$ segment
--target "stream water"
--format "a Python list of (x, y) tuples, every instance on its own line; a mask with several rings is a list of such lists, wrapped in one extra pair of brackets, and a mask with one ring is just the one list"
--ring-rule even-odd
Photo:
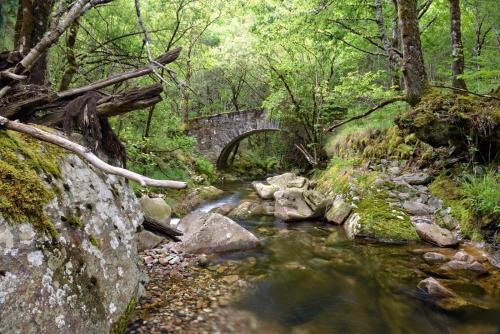
[[(415, 292), (417, 283), (428, 276), (422, 269), (425, 265), (420, 255), (414, 250), (429, 247), (421, 244), (409, 245), (388, 245), (348, 241), (342, 228), (320, 222), (284, 223), (272, 217), (259, 217), (237, 221), (262, 239), (262, 247), (250, 252), (240, 252), (223, 255), (219, 261), (236, 260), (253, 257), (257, 263), (246, 273), (253, 282), (252, 287), (236, 302), (235, 307), (252, 313), (270, 329), (262, 333), (479, 333), (500, 333), (500, 311), (497, 300), (492, 302), (497, 306), (489, 310), (472, 307), (459, 312), (446, 312), (430, 305)], [(225, 203), (236, 205), (244, 199), (256, 199), (250, 183), (238, 182), (219, 185), (227, 193), (224, 197), (201, 206), (199, 210), (208, 211)], [(479, 303), (492, 303), (491, 299), (481, 287), (464, 281), (454, 287), (456, 291)]]

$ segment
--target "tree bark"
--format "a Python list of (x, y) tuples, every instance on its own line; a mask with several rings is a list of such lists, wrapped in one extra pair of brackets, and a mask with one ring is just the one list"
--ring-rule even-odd
[(43, 141), (53, 144), (70, 151), (76, 154), (97, 168), (109, 174), (125, 177), (126, 178), (137, 182), (144, 186), (152, 186), (164, 188), (182, 189), (187, 187), (187, 183), (167, 180), (155, 180), (125, 169), (123, 168), (112, 166), (101, 160), (87, 148), (71, 141), (61, 136), (50, 133), (29, 125), (14, 121), (11, 121), (4, 117), (0, 116), (0, 125), (10, 130), (27, 134), (42, 141)]
[[(48, 28), (50, 21), (54, 0), (38, 0), (34, 1), (33, 12), (33, 28), (31, 34), (31, 42), (29, 46), (30, 48), (35, 47), (38, 42), (42, 39)], [(40, 85), (43, 85), (47, 83), (48, 66), (48, 52), (42, 52), (37, 62), (31, 68), (28, 78), (28, 83)]]
[(396, 51), (397, 49), (393, 47), (393, 46), (387, 35), (383, 13), (383, 9), (382, 0), (375, 0), (375, 5), (376, 21), (383, 47), (388, 56), (389, 65), (391, 80), (391, 85), (395, 90), (399, 91), (401, 88), (399, 82), (400, 56)]
[(67, 52), (67, 66), (62, 78), (59, 88), (59, 91), (63, 91), (69, 89), (72, 80), (77, 71), (78, 65), (76, 59), (74, 48), (75, 46), (79, 28), (79, 20), (77, 19), (70, 25), (69, 32), (66, 44)]
[(398, 0), (398, 15), (403, 51), (403, 60), (402, 71), (405, 83), (406, 93), (406, 99), (409, 104), (413, 106), (419, 102), (428, 85), (420, 39), (420, 35), (418, 23), (417, 0)]
[(452, 87), (466, 90), (467, 89), (465, 81), (460, 76), (464, 74), (464, 67), (465, 67), (463, 46), (461, 34), (461, 23), (460, 0), (449, 0), (450, 16), (451, 48), (452, 61), (451, 65), (452, 75)]

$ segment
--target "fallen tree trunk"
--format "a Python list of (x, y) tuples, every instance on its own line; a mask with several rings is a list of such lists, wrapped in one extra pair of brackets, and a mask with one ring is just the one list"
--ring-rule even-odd
[[(98, 90), (120, 82), (146, 75), (152, 73), (152, 65), (147, 65), (141, 68), (114, 75), (85, 86), (60, 92), (51, 92), (42, 86), (22, 85), (12, 88), (8, 96), (0, 100), (0, 116), (12, 119), (29, 120), (34, 113), (41, 110), (57, 110), (65, 105), (70, 99), (90, 91)], [(138, 109), (145, 108), (154, 104), (161, 100), (159, 91), (155, 97), (149, 95), (157, 91), (157, 87), (150, 86), (144, 89), (132, 90), (121, 95), (121, 98), (115, 98), (114, 102), (107, 105), (104, 112), (112, 116)], [(182, 49), (179, 48), (168, 52), (158, 58), (157, 62), (163, 65), (169, 64), (177, 59)], [(148, 98), (139, 98), (133, 101), (127, 100), (129, 95), (138, 96), (144, 95)], [(123, 112), (119, 112), (119, 107), (123, 108)], [(113, 105), (118, 106), (113, 109)]]
[(76, 154), (91, 164), (98, 169), (102, 170), (106, 173), (124, 177), (137, 182), (144, 186), (151, 186), (163, 188), (183, 189), (187, 187), (187, 183), (168, 180), (158, 180), (149, 178), (126, 169), (110, 165), (100, 159), (87, 148), (71, 141), (61, 136), (44, 131), (33, 126), (10, 120), (4, 117), (0, 116), (0, 125), (10, 130), (27, 134), (42, 141), (44, 141), (59, 146)]
[[(97, 112), (100, 117), (110, 117), (126, 113), (132, 111), (149, 107), (161, 101), (162, 86), (158, 83), (151, 86), (136, 88), (121, 94), (116, 95), (104, 96), (97, 101)], [(37, 124), (41, 124), (49, 126), (55, 126), (60, 125), (64, 118), (64, 108), (67, 103), (65, 100), (59, 100), (34, 110), (34, 117), (31, 121)]]
[(184, 234), (180, 231), (174, 228), (165, 225), (149, 217), (145, 217), (144, 220), (143, 225), (145, 229), (149, 231), (169, 238), (176, 242), (181, 240), (178, 237), (183, 235)]

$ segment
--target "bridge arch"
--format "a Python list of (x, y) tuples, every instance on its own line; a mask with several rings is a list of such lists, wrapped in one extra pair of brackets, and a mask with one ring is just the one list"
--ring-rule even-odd
[(200, 152), (220, 168), (227, 167), (227, 159), (233, 148), (243, 139), (256, 133), (268, 131), (282, 131), (279, 122), (269, 119), (266, 109), (250, 109), (235, 112), (223, 113), (206, 117), (201, 117), (193, 119), (188, 122), (188, 133), (197, 139), (197, 147)]
[(242, 140), (254, 134), (264, 132), (284, 132), (284, 130), (277, 128), (270, 128), (268, 129), (260, 129), (252, 130), (242, 134), (231, 141), (223, 148), (218, 158), (216, 163), (217, 169), (222, 170), (226, 169), (228, 166), (227, 161), (231, 154), (239, 144)]

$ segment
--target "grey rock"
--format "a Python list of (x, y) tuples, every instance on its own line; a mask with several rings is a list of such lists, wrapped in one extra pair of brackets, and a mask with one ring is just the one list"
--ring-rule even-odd
[(136, 234), (137, 246), (139, 252), (149, 249), (155, 248), (157, 246), (161, 243), (167, 241), (162, 237), (157, 235), (149, 231), (144, 230)]
[(395, 176), (400, 174), (401, 173), (401, 169), (399, 167), (395, 166), (396, 167), (390, 167), (388, 170), (391, 175)]
[(140, 199), (140, 202), (143, 213), (146, 218), (150, 218), (159, 222), (162, 224), (168, 225), (170, 223), (171, 215), (172, 211), (169, 205), (161, 198), (150, 198), (145, 195)]
[(428, 200), (427, 204), (435, 210), (438, 210), (442, 209), (443, 203), (443, 201), (442, 200), (435, 197), (431, 196)]
[(423, 253), (423, 257), (426, 262), (430, 264), (441, 263), (446, 261), (447, 260), (446, 256), (440, 253), (434, 252), (428, 252), (424, 254)]
[[(52, 178), (46, 186), (52, 188), (56, 195), (44, 209), (49, 221), (53, 222), (59, 234), (53, 240), (45, 233), (27, 223), (7, 221), (0, 213), (0, 267), (2, 271), (0, 278), (0, 333), (109, 333), (112, 325), (119, 321), (133, 298), (138, 299), (144, 278), (138, 266), (139, 261), (135, 236), (136, 231), (143, 219), (139, 204), (132, 190), (124, 179), (103, 173), (90, 166), (75, 155), (66, 153), (57, 158), (61, 173), (60, 178)], [(60, 217), (71, 215), (79, 219), (83, 228), (75, 227)], [(45, 180), (45, 175), (40, 175), (41, 180)]]
[(185, 233), (181, 238), (181, 242), (175, 244), (171, 247), (178, 251), (182, 251), (190, 253), (204, 253), (206, 254), (249, 249), (254, 248), (259, 244), (258, 238), (229, 218), (216, 213), (200, 213), (202, 214), (192, 215), (190, 219), (179, 222), (179, 228)]
[(444, 264), (438, 268), (437, 272), (442, 275), (448, 276), (463, 275), (474, 275), (472, 276), (481, 275), (487, 273), (487, 269), (480, 263), (476, 261), (470, 263), (463, 261), (453, 260)]
[(285, 190), (281, 190), (275, 193), (275, 209), (274, 214), (276, 217), (285, 221), (293, 221), (304, 220), (315, 217), (315, 213), (309, 206), (306, 202), (303, 197), (303, 190), (298, 188), (292, 188)]
[(210, 212), (218, 213), (222, 215), (227, 216), (235, 207), (232, 205), (228, 203), (226, 203), (216, 208), (213, 208)]
[(307, 189), (309, 182), (305, 177), (298, 176), (292, 173), (286, 173), (284, 174), (267, 178), (266, 181), (271, 185), (277, 186), (281, 190), (288, 188), (302, 188)]
[(411, 173), (409, 174), (405, 174), (400, 177), (401, 179), (411, 185), (425, 185), (431, 182), (431, 180), (432, 180), (430, 175), (426, 173)]
[(435, 209), (425, 204), (416, 201), (408, 200), (403, 203), (403, 207), (409, 215), (422, 216), (430, 215), (434, 213)]
[(351, 205), (344, 201), (341, 197), (337, 197), (334, 201), (332, 205), (328, 210), (326, 216), (327, 221), (338, 225), (342, 224), (346, 220), (350, 213), (351, 213), (352, 209)]
[(251, 201), (243, 201), (235, 208), (230, 212), (229, 211), (228, 217), (235, 219), (245, 219), (254, 216), (274, 216), (274, 203), (269, 201), (263, 201), (259, 202)]
[(453, 256), (453, 260), (467, 262), (472, 262), (474, 261), (474, 257), (473, 257), (469, 254), (463, 250), (458, 252)]
[(276, 185), (267, 185), (261, 182), (252, 182), (252, 184), (257, 193), (260, 198), (265, 199), (273, 199), (273, 197), (274, 193), (280, 189), (280, 187)]
[(456, 310), (462, 307), (468, 305), (466, 301), (450, 289), (444, 286), (434, 278), (430, 277), (423, 280), (418, 283), (417, 288), (420, 292), (428, 296), (428, 298), (431, 298), (435, 304), (443, 309), (451, 311), (452, 310)]
[(437, 225), (432, 223), (413, 221), (416, 230), (421, 239), (430, 243), (436, 245), (440, 247), (451, 247), (457, 245), (459, 241), (453, 234), (452, 232), (446, 229), (442, 228)]
[(360, 230), (360, 222), (361, 216), (357, 213), (353, 213), (349, 218), (344, 224), (344, 228), (346, 232), (347, 237), (350, 239), (355, 239), (355, 238), (358, 234)]
[(308, 205), (314, 212), (315, 217), (323, 216), (325, 214), (326, 208), (330, 205), (332, 201), (319, 192), (314, 190), (305, 190), (303, 193), (303, 197), (305, 201)]

